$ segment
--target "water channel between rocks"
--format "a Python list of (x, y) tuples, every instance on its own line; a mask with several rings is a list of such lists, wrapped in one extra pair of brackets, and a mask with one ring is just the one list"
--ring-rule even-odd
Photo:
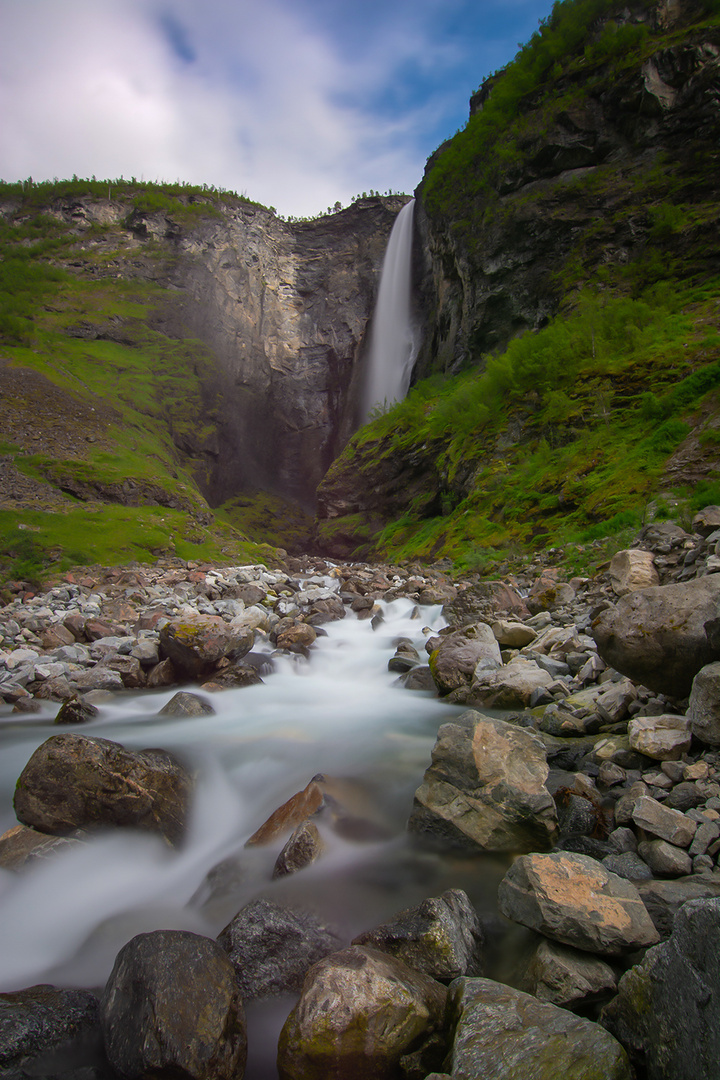
[[(0, 990), (16, 990), (42, 981), (64, 986), (102, 987), (120, 947), (135, 934), (159, 928), (185, 929), (214, 937), (243, 905), (261, 896), (289, 906), (311, 907), (349, 939), (407, 907), (452, 887), (465, 888), (484, 919), (495, 922), (497, 885), (509, 862), (505, 857), (455, 858), (421, 850), (405, 832), (414, 792), (427, 768), (439, 725), (460, 712), (426, 693), (401, 689), (386, 667), (400, 637), (410, 639), (422, 655), (427, 626), (436, 630), (444, 624), (440, 607), (418, 608), (405, 598), (382, 604), (384, 619), (375, 629), (349, 612), (343, 620), (327, 624), (308, 660), (283, 655), (261, 685), (209, 695), (217, 715), (188, 718), (155, 715), (175, 692), (124, 694), (103, 707), (98, 719), (78, 730), (134, 748), (161, 747), (177, 753), (199, 776), (190, 834), (181, 849), (173, 852), (154, 836), (112, 831), (26, 869), (20, 876), (0, 870)], [(280, 805), (318, 773), (324, 773), (346, 815), (360, 823), (366, 838), (348, 840), (333, 829), (332, 814), (317, 819), (328, 849), (317, 863), (294, 875), (272, 881), (273, 865), (285, 838), (265, 848), (244, 849), (244, 841)], [(0, 717), (0, 831), (16, 824), (11, 801), (17, 779), (35, 747), (60, 730), (51, 723), (58, 707), (49, 703), (43, 717)], [(293, 1001), (249, 1005), (248, 1016), (250, 1052), (248, 1080), (267, 1076), (278, 1031)]]

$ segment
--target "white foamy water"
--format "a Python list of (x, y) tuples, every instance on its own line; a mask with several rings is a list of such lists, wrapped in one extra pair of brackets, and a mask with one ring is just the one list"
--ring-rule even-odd
[[(110, 831), (56, 857), (36, 862), (20, 875), (0, 870), (0, 990), (12, 990), (43, 981), (65, 985), (102, 986), (119, 948), (136, 933), (159, 928), (182, 928), (215, 936), (242, 905), (259, 896), (316, 907), (350, 937), (426, 896), (458, 883), (444, 860), (415, 850), (404, 832), (413, 794), (428, 763), (439, 724), (457, 712), (428, 695), (393, 686), (398, 677), (386, 670), (399, 637), (411, 638), (423, 656), (424, 626), (440, 627), (440, 609), (420, 609), (420, 618), (411, 618), (413, 604), (403, 599), (384, 605), (385, 621), (376, 629), (352, 616), (326, 626), (309, 661), (282, 657), (263, 685), (211, 695), (216, 716), (189, 718), (158, 717), (156, 713), (176, 691), (121, 696), (92, 723), (76, 730), (117, 741), (130, 748), (163, 747), (181, 756), (199, 775), (190, 835), (177, 852), (152, 835)], [(274, 883), (270, 875), (282, 841), (263, 849), (244, 849), (244, 841), (279, 806), (319, 772), (331, 779), (337, 799), (353, 817), (373, 823), (373, 840), (349, 841), (318, 820), (329, 850), (313, 867)], [(59, 730), (50, 721), (58, 706), (48, 706), (46, 718), (0, 719), (3, 743), (0, 759), (0, 827), (16, 824), (11, 803), (15, 782), (35, 747)], [(228, 871), (209, 885), (205, 876), (222, 860), (230, 860)]]
[(418, 346), (416, 329), (413, 323), (411, 308), (411, 278), (414, 200), (410, 200), (399, 213), (391, 232), (383, 264), (375, 309), (372, 322), (364, 400), (364, 414), (366, 420), (375, 408), (403, 400), (407, 393)]

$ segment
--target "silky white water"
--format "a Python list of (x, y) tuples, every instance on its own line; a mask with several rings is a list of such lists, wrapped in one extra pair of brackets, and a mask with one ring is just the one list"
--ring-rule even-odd
[[(104, 708), (96, 721), (73, 730), (115, 740), (130, 748), (163, 747), (179, 755), (199, 773), (191, 833), (179, 851), (171, 851), (157, 837), (114, 830), (29, 867), (20, 875), (0, 870), (0, 989), (9, 991), (43, 981), (64, 985), (101, 986), (120, 947), (134, 934), (157, 928), (183, 928), (214, 936), (244, 904), (260, 895), (317, 907), (349, 937), (452, 883), (442, 859), (413, 849), (404, 828), (441, 722), (458, 712), (426, 694), (398, 688), (386, 667), (399, 637), (411, 638), (422, 653), (424, 625), (440, 626), (440, 609), (420, 609), (420, 618), (411, 618), (413, 603), (402, 598), (384, 606), (385, 621), (376, 629), (352, 616), (326, 626), (327, 636), (319, 638), (310, 660), (282, 658), (263, 685), (218, 693), (210, 698), (218, 715), (194, 718), (168, 718), (155, 715), (175, 691), (127, 695)], [(321, 824), (329, 850), (315, 866), (274, 883), (270, 876), (281, 842), (264, 849), (244, 849), (244, 841), (275, 809), (319, 772), (335, 780), (338, 798), (353, 816), (370, 821), (387, 839), (351, 843)], [(50, 723), (57, 707), (48, 704), (46, 717), (2, 718), (3, 752), (0, 756), (0, 827), (15, 825), (11, 799), (17, 778), (35, 747), (59, 730)], [(208, 871), (230, 857), (238, 859), (229, 882), (214, 890), (205, 880)]]
[(411, 307), (411, 277), (414, 200), (410, 200), (401, 210), (393, 226), (384, 259), (375, 309), (372, 320), (364, 400), (364, 419), (368, 418), (374, 409), (402, 400), (406, 396), (417, 351), (417, 333), (413, 323)]

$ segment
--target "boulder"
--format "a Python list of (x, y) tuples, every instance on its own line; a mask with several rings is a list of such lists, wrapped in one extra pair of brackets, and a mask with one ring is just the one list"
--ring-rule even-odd
[(615, 992), (617, 985), (617, 979), (612, 967), (600, 958), (543, 938), (538, 945), (523, 974), (521, 988), (539, 999), (560, 1007), (576, 1007), (584, 1005)]
[(232, 962), (243, 1001), (298, 992), (309, 968), (323, 958), (343, 947), (347, 939), (342, 939), (337, 931), (309, 912), (286, 908), (267, 900), (261, 899), (252, 902), (242, 909), (222, 931), (217, 940)]
[(243, 1076), (247, 1047), (244, 1010), (232, 963), (216, 941), (184, 931), (162, 930), (136, 936), (119, 952), (101, 1000), (101, 1024), (108, 1061), (123, 1080), (134, 1080), (138, 1077), (182, 1077), (186, 1080), (237, 1080)]
[(714, 876), (692, 875), (680, 879), (670, 880), (655, 880), (637, 883), (638, 891), (661, 938), (666, 938), (670, 935), (675, 917), (681, 906), (691, 900), (720, 897), (720, 879)]
[(87, 723), (94, 719), (99, 715), (99, 711), (96, 707), (80, 698), (76, 696), (66, 700), (60, 708), (55, 718), (54, 723), (58, 725), (69, 724), (73, 725)]
[[(290, 1014), (281, 1032), (278, 1050), (278, 1071), (280, 1080), (327, 1080), (331, 1077), (352, 1079), (397, 1080), (401, 1058), (410, 1052), (417, 1052), (421, 1043), (432, 1044), (442, 1028), (447, 992), (441, 984), (428, 976), (415, 971), (398, 959), (373, 949), (352, 946), (322, 960), (311, 968), (305, 979), (299, 1001)], [(432, 1070), (426, 1066), (421, 1076)]]
[(217, 616), (195, 615), (166, 623), (160, 630), (160, 644), (164, 655), (172, 661), (175, 668), (191, 679), (210, 673), (221, 659), (239, 660), (251, 650), (254, 643), (254, 631), (243, 627), (234, 627)]
[(716, 661), (705, 666), (697, 673), (693, 681), (688, 708), (688, 719), (693, 735), (705, 744), (715, 748), (720, 747), (720, 662)]
[(693, 531), (705, 537), (707, 537), (720, 528), (720, 507), (715, 505), (711, 505), (704, 508), (695, 515), (692, 522)]
[(633, 1074), (623, 1047), (599, 1025), (511, 987), (486, 979), (460, 978), (451, 985), (448, 1009), (453, 1031), (452, 1043), (445, 1065), (453, 1080), (558, 1080), (632, 1080)]
[(651, 552), (638, 549), (630, 549), (617, 552), (611, 560), (608, 570), (611, 586), (616, 595), (621, 597), (638, 590), (655, 586), (659, 584), (659, 578), (654, 563), (654, 558)]
[(35, 750), (17, 782), (14, 800), (16, 815), (21, 822), (41, 832), (64, 836), (78, 829), (94, 826), (126, 826), (160, 832), (172, 843), (180, 842), (189, 813), (191, 782), (189, 774), (170, 754), (161, 750), (129, 751), (117, 743), (76, 733), (69, 733), (51, 737)]
[(516, 657), (507, 664), (494, 670), (482, 670), (477, 669), (469, 689), (456, 691), (450, 698), (465, 704), (479, 705), (490, 708), (524, 708), (530, 706), (534, 693), (540, 689), (547, 689), (555, 684), (555, 679), (548, 671), (540, 667), (535, 661), (522, 657)]
[(528, 607), (517, 591), (507, 584), (497, 581), (488, 581), (479, 583), (458, 592), (455, 598), (445, 603), (442, 613), (450, 626), (464, 627), (480, 618), (486, 618), (490, 621), (494, 621), (498, 614), (512, 615), (521, 620), (530, 614)]
[(476, 623), (442, 637), (438, 648), (430, 654), (430, 669), (440, 694), (447, 694), (460, 687), (469, 685), (479, 661), (486, 660), (499, 667), (502, 662), (499, 645), (490, 626), (484, 623)]
[(98, 1000), (92, 993), (82, 990), (61, 989), (48, 985), (39, 985), (11, 993), (0, 993), (0, 1076), (48, 1076), (45, 1071), (40, 1072), (32, 1063), (33, 1059), (63, 1050), (69, 1053), (99, 1033), (98, 1016)]
[(656, 876), (663, 877), (679, 877), (691, 874), (693, 866), (691, 857), (686, 851), (661, 839), (641, 841), (638, 847), (638, 854)]
[(659, 937), (636, 888), (628, 881), (609, 872), (597, 861), (587, 856), (563, 851), (553, 853), (525, 855), (516, 860), (507, 872), (498, 889), (498, 900), (501, 911), (507, 917), (552, 939), (593, 953), (613, 955), (654, 944)]
[(666, 713), (654, 716), (638, 716), (631, 719), (628, 724), (628, 735), (630, 747), (646, 756), (660, 761), (677, 760), (689, 749), (692, 741), (689, 717)]
[(214, 715), (215, 711), (211, 704), (202, 697), (194, 693), (183, 691), (179, 691), (158, 711), (157, 716), (194, 717), (208, 715)]
[(311, 780), (303, 791), (297, 793), (272, 813), (268, 819), (256, 830), (246, 842), (246, 846), (264, 845), (271, 842), (278, 837), (295, 829), (324, 805), (324, 794), (318, 782), (321, 777), (317, 776)]
[(720, 899), (691, 900), (678, 911), (669, 941), (650, 949), (640, 964), (630, 969), (620, 980), (617, 997), (603, 1009), (601, 1023), (621, 1041), (648, 1080), (717, 1080), (720, 1055)]
[(414, 969), (446, 983), (462, 975), (481, 975), (483, 964), (484, 933), (477, 914), (465, 892), (457, 888), (443, 893), (440, 897), (428, 898), (415, 908), (403, 910), (390, 921), (360, 935), (353, 940), (352, 945), (367, 945), (397, 957)]
[(638, 799), (632, 812), (632, 819), (636, 825), (646, 831), (679, 847), (688, 847), (691, 843), (697, 829), (697, 822), (688, 817), (678, 810), (666, 807), (651, 796), (643, 796)]
[(317, 633), (314, 627), (308, 623), (299, 622), (284, 629), (277, 634), (276, 641), (278, 648), (285, 649), (292, 652), (303, 652), (316, 642)]
[(468, 850), (519, 851), (546, 849), (551, 846), (558, 832), (555, 805), (545, 785), (548, 769), (544, 746), (538, 738), (527, 730), (469, 710), (452, 722), (441, 726), (430, 765), (416, 794), (408, 829), (442, 845)]
[(499, 619), (492, 626), (492, 630), (496, 639), (501, 646), (513, 648), (522, 648), (534, 641), (537, 636), (537, 631), (524, 623), (507, 619)]
[(83, 843), (83, 839), (49, 835), (20, 824), (9, 829), (0, 836), (0, 868), (12, 871), (18, 871), (29, 862), (50, 856), (54, 853)]
[(716, 618), (720, 596), (720, 575), (710, 575), (684, 582), (638, 590), (619, 600), (616, 606), (603, 611), (592, 624), (592, 631), (601, 657), (610, 666), (651, 689), (679, 699), (689, 695), (695, 675), (707, 664), (720, 659), (720, 649), (708, 640), (705, 624)]

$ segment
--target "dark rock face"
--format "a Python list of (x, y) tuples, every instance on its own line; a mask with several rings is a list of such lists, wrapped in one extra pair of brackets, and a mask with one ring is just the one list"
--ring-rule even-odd
[(118, 743), (77, 734), (64, 734), (51, 737), (34, 752), (18, 780), (14, 802), (17, 817), (24, 824), (44, 833), (67, 835), (77, 829), (101, 825), (126, 826), (160, 832), (172, 843), (180, 842), (188, 815), (191, 785), (190, 778), (182, 766), (163, 750), (128, 751)]
[(640, 964), (632, 968), (620, 981), (618, 995), (603, 1011), (602, 1022), (626, 1047), (635, 1061), (645, 1069), (648, 1080), (715, 1080), (720, 1053), (720, 899), (691, 900), (678, 911), (670, 940), (650, 950)]
[(380, 267), (392, 223), (406, 198), (374, 198), (357, 202), (345, 211), (307, 223), (287, 224), (259, 207), (241, 205), (175, 241), (179, 257), (171, 278), (183, 290), (181, 305), (162, 314), (166, 330), (174, 332), (181, 323), (212, 348), (219, 361), (220, 421), (215, 446), (208, 448), (208, 497), (213, 506), (245, 486), (267, 488), (312, 505), (316, 486), (360, 419), (355, 412), (362, 380), (362, 354), (365, 331), (373, 309)]
[(244, 1001), (300, 991), (305, 974), (311, 966), (345, 944), (336, 931), (322, 923), (318, 918), (307, 912), (285, 908), (266, 900), (257, 900), (244, 907), (218, 936), (218, 942), (228, 955), (234, 967), (239, 988)]
[(99, 1036), (97, 998), (88, 991), (59, 989), (48, 985), (40, 985), (16, 992), (0, 994), (0, 1070), (21, 1066), (38, 1056), (63, 1049), (71, 1058), (74, 1046), (91, 1038), (96, 1031)]
[(454, 1036), (446, 1067), (454, 1080), (475, 1080), (480, 1077), (494, 1078), (531, 1077), (535, 1080), (555, 1080), (563, 1076), (577, 1080), (630, 1080), (632, 1072), (623, 1047), (598, 1025), (532, 996), (491, 980), (462, 978), (453, 983), (450, 989), (449, 1011), (453, 1021)]
[(149, 1076), (171, 1080), (180, 1077), (196, 1080), (241, 1080), (246, 1060), (247, 1040), (243, 1006), (232, 965), (222, 949), (214, 941), (183, 931), (157, 931), (135, 937), (119, 953), (104, 992), (101, 1004), (101, 1024), (108, 1059), (118, 1074), (126, 1080)]

